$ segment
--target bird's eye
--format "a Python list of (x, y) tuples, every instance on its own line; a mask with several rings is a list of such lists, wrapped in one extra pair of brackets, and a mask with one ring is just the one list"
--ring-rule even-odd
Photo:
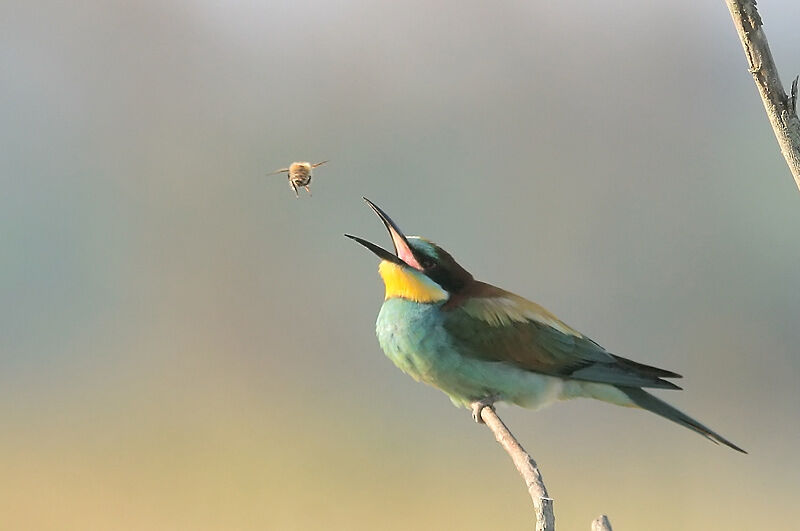
[(426, 257), (421, 260), (420, 264), (424, 269), (428, 269), (432, 268), (436, 265), (434, 261), (431, 259)]

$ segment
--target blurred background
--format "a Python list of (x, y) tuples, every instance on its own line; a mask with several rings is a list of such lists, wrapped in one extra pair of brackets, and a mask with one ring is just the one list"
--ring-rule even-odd
[[(406, 232), (439, 241), (477, 277), (534, 299), (615, 353), (683, 373), (685, 392), (658, 393), (751, 452), (745, 457), (649, 414), (589, 401), (562, 403), (540, 412), (501, 408), (501, 414), (541, 466), (561, 529), (584, 529), (603, 511), (619, 530), (794, 529), (800, 471), (800, 195), (777, 147), (724, 3), (465, 1), (188, 2), (11, 2), (0, 8), (0, 530), (530, 529), (534, 517), (522, 482), (491, 434), (437, 391), (414, 382), (385, 360), (373, 332), (383, 293), (374, 256), (341, 235), (347, 231), (389, 246), (383, 226), (359, 199), (364, 194), (385, 208)], [(773, 0), (759, 5), (785, 85), (800, 70), (798, 2)], [(312, 198), (295, 199), (283, 176), (263, 176), (295, 160), (332, 160), (316, 172)]]

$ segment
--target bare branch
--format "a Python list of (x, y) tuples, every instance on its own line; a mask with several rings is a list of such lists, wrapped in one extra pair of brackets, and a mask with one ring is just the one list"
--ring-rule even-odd
[(480, 411), (480, 417), (493, 433), (497, 441), (509, 455), (518, 471), (524, 480), (533, 503), (536, 515), (536, 531), (555, 531), (555, 522), (553, 510), (553, 499), (549, 497), (536, 463), (530, 455), (526, 452), (496, 413), (493, 407), (486, 405)]
[(591, 531), (613, 531), (610, 523), (606, 515), (601, 515), (592, 522)]
[(782, 152), (799, 188), (800, 188), (800, 121), (796, 112), (797, 86), (796, 81), (792, 87), (792, 95), (788, 96), (784, 91), (762, 25), (762, 21), (757, 9), (755, 0), (725, 0), (743, 46), (748, 63), (765, 108), (768, 117)]

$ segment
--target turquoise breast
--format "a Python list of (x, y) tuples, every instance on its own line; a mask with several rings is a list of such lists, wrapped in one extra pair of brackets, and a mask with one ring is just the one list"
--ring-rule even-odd
[(427, 304), (419, 303), (400, 298), (393, 298), (384, 302), (377, 319), (376, 330), (379, 342), (385, 354), (396, 366), (416, 380), (424, 382), (445, 392), (456, 405), (464, 406), (476, 399), (490, 394), (481, 375), (477, 374), (472, 366), (475, 362), (465, 359), (453, 349), (443, 324), (445, 314), (441, 309), (442, 303)]
[(388, 358), (399, 368), (417, 380), (435, 385), (438, 376), (441, 372), (452, 368), (453, 360), (447, 361), (449, 348), (446, 334), (441, 324), (441, 303), (433, 304), (423, 304), (400, 298), (393, 298), (384, 302), (377, 319), (376, 332), (381, 347)]
[(453, 315), (440, 309), (443, 303), (428, 304), (418, 303), (400, 298), (393, 298), (384, 302), (377, 320), (376, 329), (378, 340), (387, 357), (400, 369), (414, 378), (439, 389), (446, 393), (455, 405), (466, 407), (473, 401), (489, 397), (514, 403), (526, 407), (537, 408), (562, 397), (563, 384), (561, 379), (524, 370), (507, 363), (486, 361), (463, 355), (456, 350), (444, 325), (446, 319), (454, 319)]

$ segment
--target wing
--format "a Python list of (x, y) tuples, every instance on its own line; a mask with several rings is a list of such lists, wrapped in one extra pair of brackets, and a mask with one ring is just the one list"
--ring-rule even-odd
[(628, 360), (610, 353), (596, 343), (565, 324), (544, 308), (519, 296), (484, 283), (476, 283), (469, 293), (459, 299), (452, 300), (444, 306), (444, 326), (454, 342), (454, 346), (462, 355), (488, 361), (506, 362), (530, 371), (573, 379), (626, 386), (681, 389), (674, 384), (661, 378), (679, 378), (678, 374)]
[(289, 171), (289, 168), (283, 168), (267, 174), (265, 175), (269, 176), (274, 175), (281, 173), (285, 173)]

